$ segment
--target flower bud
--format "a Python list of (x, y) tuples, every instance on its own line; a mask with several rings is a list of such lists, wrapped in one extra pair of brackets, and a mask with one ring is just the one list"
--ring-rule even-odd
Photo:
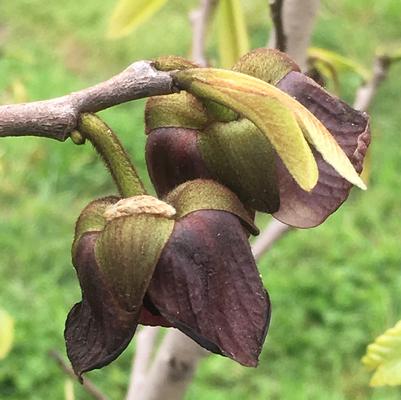
[[(169, 168), (163, 168), (168, 163), (170, 149), (175, 147), (180, 150), (180, 157), (186, 159), (186, 166), (202, 165), (201, 171), (226, 185), (237, 194), (247, 207), (274, 214), (276, 218), (287, 224), (304, 228), (319, 225), (345, 201), (353, 184), (366, 188), (359, 176), (370, 139), (368, 115), (355, 110), (337, 98), (331, 95), (311, 79), (301, 73), (295, 63), (286, 55), (276, 50), (258, 49), (241, 58), (234, 67), (235, 71), (251, 75), (256, 79), (222, 70), (204, 69), (186, 69), (175, 74), (177, 84), (204, 102), (208, 123), (204, 126), (199, 125), (190, 136), (191, 147), (180, 145), (182, 139), (175, 136), (178, 122), (168, 134), (168, 146), (161, 145), (158, 159), (162, 159), (161, 152), (166, 151), (165, 159), (159, 166), (149, 150), (148, 165), (153, 181), (159, 186), (157, 176), (163, 176), (159, 181), (168, 182), (163, 187), (163, 194), (185, 179), (195, 179), (201, 172), (196, 168), (186, 167), (188, 174), (179, 169), (180, 178), (168, 179), (173, 175), (175, 160), (171, 157)], [(216, 113), (209, 105), (214, 103), (223, 107), (232, 107), (240, 116), (216, 121)], [(163, 114), (163, 100), (158, 105), (157, 113)], [(153, 144), (163, 141), (155, 137)], [(147, 111), (152, 115), (152, 106)]]
[[(82, 290), (82, 301), (72, 308), (66, 322), (65, 336), (68, 355), (77, 374), (104, 366), (112, 361), (125, 349), (135, 332), (138, 323), (177, 327), (208, 349), (228, 356), (246, 365), (255, 366), (261, 349), (270, 317), (270, 304), (257, 270), (247, 239), (247, 232), (257, 233), (252, 219), (235, 194), (216, 182), (208, 180), (196, 180), (182, 184), (167, 196), (167, 203), (146, 195), (119, 200), (113, 197), (94, 201), (85, 208), (77, 222), (73, 251), (73, 260)], [(156, 266), (158, 271), (150, 285)], [(217, 337), (212, 325), (221, 333)], [(175, 309), (175, 303), (180, 304), (181, 309)], [(202, 315), (197, 319), (198, 311)]]
[(77, 272), (82, 291), (82, 301), (74, 306), (68, 315), (65, 332), (67, 351), (75, 372), (80, 376), (83, 372), (104, 366), (116, 358), (126, 348), (134, 333), (141, 313), (144, 296), (150, 280), (161, 253), (174, 227), (173, 217), (175, 210), (169, 205), (149, 196), (140, 196), (116, 202), (117, 198), (107, 198), (94, 201), (85, 208), (77, 222), (75, 239), (73, 246), (73, 264)]

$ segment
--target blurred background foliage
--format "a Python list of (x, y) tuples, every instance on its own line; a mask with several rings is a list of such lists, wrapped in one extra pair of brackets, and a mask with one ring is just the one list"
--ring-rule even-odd
[[(260, 268), (273, 302), (272, 323), (258, 369), (247, 369), (221, 357), (212, 356), (203, 361), (186, 400), (289, 399), (293, 400), (400, 399), (400, 388), (368, 388), (369, 376), (359, 361), (369, 343), (401, 317), (401, 173), (401, 112), (401, 64), (392, 68), (371, 109), (373, 136), (370, 187), (366, 194), (354, 189), (348, 202), (320, 228), (293, 232), (280, 241), (260, 262)], [(23, 137), (0, 140), (0, 305), (15, 318), (15, 338), (13, 350), (0, 364), (0, 399), (63, 399), (65, 377), (47, 354), (53, 347), (64, 353), (62, 333), (67, 310), (80, 299), (80, 291), (70, 260), (70, 247), (75, 220), (81, 209), (92, 199), (115, 191), (106, 171), (89, 145), (78, 147), (69, 142), (59, 143), (44, 139)], [(172, 0), (154, 17), (127, 37), (116, 41), (105, 39), (107, 23), (116, 1), (7, 0), (0, 3), (0, 99), (2, 103), (56, 97), (108, 78), (134, 61), (169, 54), (188, 56), (191, 36), (188, 12), (198, 4), (195, 0)], [(356, 60), (367, 68), (371, 66), (376, 48), (401, 39), (401, 4), (399, 0), (323, 0), (312, 42), (314, 46), (329, 49)], [(144, 160), (143, 100), (117, 107), (100, 113), (121, 137), (149, 186)], [(112, 399), (124, 398), (134, 344), (121, 357), (108, 368), (88, 374)], [(270, 27), (266, 0), (243, 1), (252, 49), (265, 45)], [(342, 94), (350, 102), (361, 78), (351, 73), (341, 75)], [(215, 25), (209, 36), (209, 53), (214, 64), (216, 57)], [(75, 398), (84, 400), (89, 398), (77, 384)]]

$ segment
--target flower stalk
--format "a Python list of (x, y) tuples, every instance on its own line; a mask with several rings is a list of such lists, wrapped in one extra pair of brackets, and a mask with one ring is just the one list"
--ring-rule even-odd
[(93, 114), (85, 113), (80, 116), (78, 124), (78, 130), (85, 138), (89, 140), (100, 155), (111, 174), (121, 196), (126, 197), (141, 195), (145, 195), (146, 191), (129, 157), (116, 135), (100, 118)]

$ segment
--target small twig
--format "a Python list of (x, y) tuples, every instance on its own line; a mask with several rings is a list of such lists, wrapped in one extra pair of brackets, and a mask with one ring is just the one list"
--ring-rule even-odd
[(172, 93), (176, 90), (170, 73), (156, 70), (151, 61), (140, 61), (132, 64), (122, 72), (108, 80), (89, 88), (61, 97), (50, 100), (21, 104), (0, 106), (0, 137), (11, 136), (23, 136), (30, 135), (46, 137), (62, 141), (66, 140), (70, 134), (77, 126), (78, 118), (81, 113), (88, 112), (94, 113), (125, 102), (145, 97)]
[(207, 59), (205, 55), (206, 39), (207, 33), (207, 28), (210, 17), (217, 2), (216, 0), (200, 0), (200, 4), (198, 8), (190, 12), (189, 16), (192, 26), (193, 35), (192, 36), (192, 60), (201, 66), (207, 66), (208, 64)]
[(377, 56), (374, 61), (373, 66), (373, 71), (372, 78), (364, 85), (358, 89), (354, 103), (354, 108), (363, 111), (367, 111), (372, 101), (376, 94), (378, 89), (382, 82), (386, 79), (391, 63), (388, 57), (384, 56)]
[(182, 398), (188, 386), (192, 381), (195, 370), (200, 359), (208, 353), (196, 343), (178, 330), (170, 328), (163, 340), (160, 346), (155, 359), (146, 378), (146, 385), (142, 388), (141, 392), (137, 393), (136, 400), (178, 400)]
[[(61, 355), (55, 350), (49, 351), (49, 356), (55, 360), (60, 368), (71, 378), (74, 380), (78, 380), (78, 379), (72, 368), (66, 363)], [(86, 392), (94, 398), (98, 400), (108, 400), (108, 397), (103, 394), (88, 378), (83, 378), (82, 385)]]
[[(282, 12), (281, 21), (286, 39), (285, 48), (286, 46), (286, 52), (300, 67), (302, 71), (307, 70), (307, 49), (309, 45), (311, 35), (314, 25), (316, 16), (319, 10), (320, 0), (286, 0), (282, 6)], [(276, 34), (274, 29), (269, 39), (268, 47), (275, 47), (276, 41)]]
[(283, 235), (293, 228), (275, 219), (272, 219), (255, 241), (252, 246), (252, 252), (256, 261), (259, 261), (264, 254), (271, 248), (274, 243), (280, 239)]
[(146, 326), (147, 327), (142, 327), (136, 335), (136, 348), (132, 363), (132, 367), (128, 391), (126, 399), (129, 400), (137, 400), (137, 394), (143, 391), (143, 386), (148, 372), (148, 368), (151, 362), (151, 357), (154, 350), (155, 344), (160, 328), (156, 327)]
[(271, 13), (271, 16), (274, 28), (274, 33), (275, 43), (274, 47), (279, 50), (285, 52), (286, 50), (286, 36), (284, 30), (283, 20), (282, 13), (284, 0), (269, 0), (269, 5)]

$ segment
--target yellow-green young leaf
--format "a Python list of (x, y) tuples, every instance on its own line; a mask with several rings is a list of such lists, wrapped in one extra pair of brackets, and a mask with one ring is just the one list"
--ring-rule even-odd
[(296, 181), (304, 190), (309, 191), (316, 185), (318, 178), (318, 171), (316, 162), (293, 112), (280, 101), (279, 97), (285, 94), (275, 87), (248, 75), (226, 70), (200, 68), (177, 72), (177, 81), (188, 91), (198, 96), (210, 99), (231, 108), (240, 113), (250, 120), (265, 134)]
[(237, 60), (249, 50), (249, 41), (243, 12), (241, 6), (240, 0), (219, 0), (217, 15), (218, 43), (219, 55), (221, 67), (226, 68), (232, 67)]
[(318, 170), (311, 151), (304, 137), (321, 153), (323, 158), (342, 176), (350, 182), (365, 190), (365, 185), (355, 170), (351, 162), (332, 136), (324, 126), (313, 114), (297, 101), (277, 88), (265, 82), (247, 75), (231, 71), (214, 69), (199, 68), (179, 72), (175, 75), (179, 84), (185, 89), (197, 96), (211, 99), (233, 109), (252, 121), (268, 138), (291, 174), (303, 190), (310, 191), (315, 186), (318, 176)]
[(330, 50), (318, 48), (308, 48), (308, 57), (313, 60), (321, 61), (330, 66), (338, 73), (343, 72), (351, 72), (355, 73), (361, 77), (365, 82), (369, 79), (371, 74), (365, 67), (351, 59), (350, 59)]
[(12, 346), (14, 334), (14, 322), (12, 318), (9, 314), (4, 311), (0, 309), (0, 360), (5, 358), (9, 352)]
[(377, 55), (377, 56), (386, 58), (391, 62), (396, 62), (401, 61), (401, 43), (389, 43), (391, 44), (386, 44), (382, 46), (376, 51)]
[(366, 153), (365, 158), (363, 162), (363, 168), (360, 176), (363, 181), (367, 184), (369, 183), (370, 179), (371, 172), (372, 158), (372, 152), (370, 148), (369, 148)]
[(392, 328), (391, 328), (375, 339), (374, 343), (373, 343), (368, 346), (366, 354), (362, 359), (362, 363), (370, 370), (375, 370), (370, 382), (370, 386), (401, 385), (401, 321), (400, 321)]
[(127, 35), (142, 24), (160, 9), (168, 0), (119, 0), (110, 19), (107, 36), (111, 38), (118, 38)]

